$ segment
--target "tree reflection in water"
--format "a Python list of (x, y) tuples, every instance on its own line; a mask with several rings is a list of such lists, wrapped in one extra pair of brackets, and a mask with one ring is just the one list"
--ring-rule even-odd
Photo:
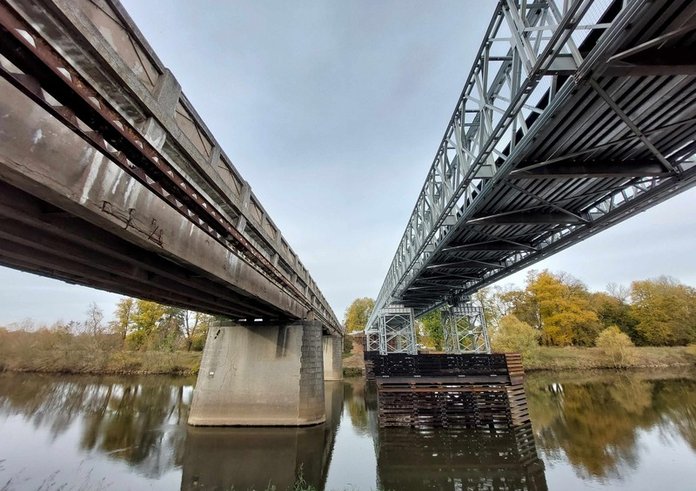
[(191, 379), (157, 377), (129, 378), (37, 375), (29, 374), (1, 374), (0, 379), (0, 412), (7, 415), (21, 414), (36, 427), (48, 426), (54, 440), (77, 422), (81, 427), (80, 447), (83, 452), (98, 452), (112, 459), (123, 460), (147, 477), (157, 477), (172, 467), (181, 465), (185, 438), (185, 427), (191, 395)]
[(552, 459), (567, 459), (580, 477), (619, 478), (637, 467), (640, 450), (637, 443), (641, 430), (657, 429), (664, 438), (674, 439), (683, 438), (696, 452), (696, 374), (687, 371), (683, 373), (633, 371), (619, 374), (615, 372), (588, 374), (531, 374), (526, 384), (530, 414), (534, 425), (539, 449)]
[[(326, 385), (327, 424), (306, 428), (226, 429), (188, 428), (186, 424), (193, 380), (153, 376), (132, 378), (16, 374), (0, 373), (0, 422), (14, 416), (27, 422), (22, 426), (16, 418), (11, 433), (28, 440), (41, 433), (49, 437), (42, 450), (44, 456), (64, 452), (63, 462), (78, 467), (87, 459), (110, 483), (112, 473), (125, 473), (144, 487), (171, 488), (171, 477), (185, 489), (266, 487), (271, 481), (280, 491), (294, 484), (300, 471), (306, 482), (321, 490), (325, 485), (329, 466), (360, 474), (354, 463), (350, 438), (373, 438), (374, 456), (361, 454), (363, 465), (376, 466), (377, 482), (370, 479), (364, 489), (508, 489), (533, 490), (546, 489), (544, 475), (529, 428), (496, 434), (448, 431), (417, 432), (378, 428), (376, 393), (360, 378)], [(696, 453), (696, 373), (690, 370), (679, 373), (659, 372), (531, 373), (527, 380), (527, 395), (538, 450), (547, 462), (570, 462), (578, 477), (608, 484), (647, 466), (644, 434), (655, 431), (659, 438), (656, 448), (675, 446)], [(0, 439), (0, 486), (21, 469), (28, 469), (23, 475), (55, 469), (14, 453), (12, 442)], [(353, 428), (339, 434), (339, 423)], [(63, 481), (70, 478), (70, 469), (60, 474)], [(166, 473), (180, 468), (181, 478)], [(81, 481), (66, 483), (66, 487), (80, 487)], [(334, 455), (333, 445), (344, 448)]]

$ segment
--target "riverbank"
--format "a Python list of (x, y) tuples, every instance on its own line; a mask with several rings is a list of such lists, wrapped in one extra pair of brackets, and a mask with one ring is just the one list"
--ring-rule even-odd
[[(165, 352), (157, 351), (127, 351), (69, 350), (54, 349), (50, 350), (26, 350), (21, 353), (4, 353), (0, 358), (0, 371), (51, 373), (130, 375), (160, 374), (189, 376), (198, 374), (202, 353), (182, 351)], [(667, 368), (696, 366), (696, 345), (686, 347), (643, 347), (629, 348), (621, 366), (617, 367), (613, 358), (598, 348), (554, 347), (541, 347), (523, 360), (526, 372), (574, 370)], [(345, 377), (358, 377), (364, 375), (364, 365), (362, 351), (345, 356), (343, 360), (343, 372)]]
[(557, 347), (541, 347), (523, 360), (525, 371), (547, 370), (551, 371), (568, 370), (623, 369), (634, 369), (684, 367), (696, 365), (696, 346), (692, 345), (685, 347), (636, 347), (626, 348), (626, 354), (618, 365), (614, 358), (599, 348)]
[(189, 376), (197, 374), (201, 360), (202, 352), (175, 351), (171, 352), (151, 351), (110, 351), (88, 350), (27, 350), (22, 353), (0, 357), (0, 371), (79, 374), (132, 375), (159, 374)]
[[(532, 354), (522, 360), (526, 372), (537, 371), (584, 370), (611, 369), (633, 369), (687, 367), (696, 366), (696, 344), (685, 347), (637, 347), (627, 348), (625, 356), (618, 367), (614, 358), (599, 348), (557, 347), (540, 347)], [(354, 352), (344, 358), (344, 376), (360, 376), (364, 371), (364, 365), (362, 351), (358, 353)]]

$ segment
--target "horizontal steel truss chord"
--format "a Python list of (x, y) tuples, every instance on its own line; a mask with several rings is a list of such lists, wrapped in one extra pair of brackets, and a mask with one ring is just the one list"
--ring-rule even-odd
[(232, 251), (314, 314), (328, 326), (337, 326), (320, 311), (268, 260), (208, 201), (191, 187), (177, 169), (170, 165), (165, 157), (154, 147), (104, 98), (49, 44), (10, 6), (3, 1), (0, 5), (0, 23), (2, 55), (21, 71), (17, 72), (0, 67), (0, 75), (145, 186), (220, 243)]

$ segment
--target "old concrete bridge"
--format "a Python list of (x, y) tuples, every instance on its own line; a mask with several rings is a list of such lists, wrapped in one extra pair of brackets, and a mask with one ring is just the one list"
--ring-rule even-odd
[(342, 327), (313, 279), (182, 92), (177, 80), (162, 64), (120, 4), (110, 0), (59, 0), (43, 2), (0, 1), (0, 264), (71, 282), (225, 316), (234, 323), (210, 330), (189, 422), (196, 425), (297, 425), (324, 422), (324, 379), (341, 378)]

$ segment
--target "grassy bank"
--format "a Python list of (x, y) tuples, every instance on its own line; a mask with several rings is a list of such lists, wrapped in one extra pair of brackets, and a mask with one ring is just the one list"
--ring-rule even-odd
[[(524, 366), (526, 371), (539, 371), (615, 369), (617, 368), (628, 369), (662, 368), (677, 367), (696, 367), (696, 345), (686, 347), (637, 347), (627, 348), (625, 356), (617, 366), (616, 359), (599, 348), (555, 347), (540, 347), (524, 359)], [(364, 370), (363, 356), (361, 351), (344, 357), (344, 376), (361, 376)]]
[(606, 369), (621, 368), (626, 369), (682, 367), (696, 365), (696, 345), (685, 347), (634, 347), (626, 349), (626, 356), (617, 364), (614, 358), (599, 348), (555, 347), (541, 347), (532, 354), (524, 359), (524, 366), (526, 371), (543, 370), (571, 370)]
[[(168, 352), (154, 351), (104, 351), (96, 349), (41, 349), (9, 350), (0, 346), (0, 371), (13, 371), (85, 374), (153, 374), (194, 375), (198, 372), (202, 353), (181, 351)], [(632, 369), (686, 367), (696, 367), (696, 345), (686, 347), (641, 347), (629, 348), (620, 366), (616, 365), (615, 359), (598, 348), (554, 347), (541, 347), (524, 359), (525, 371), (541, 371), (613, 369), (617, 368)], [(364, 369), (362, 351), (344, 357), (344, 377), (363, 377)]]
[(89, 374), (116, 374), (120, 375), (149, 374), (192, 375), (197, 374), (201, 358), (201, 352), (113, 351), (83, 350), (64, 351), (60, 350), (34, 350), (23, 353), (2, 353), (0, 360), (0, 371), (12, 371), (54, 373)]

